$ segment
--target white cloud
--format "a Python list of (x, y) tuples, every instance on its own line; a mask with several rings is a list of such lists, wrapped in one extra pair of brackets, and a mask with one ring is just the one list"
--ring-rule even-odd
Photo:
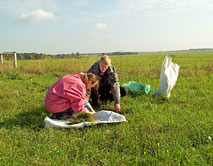
[(39, 22), (48, 20), (52, 20), (56, 18), (55, 17), (54, 13), (50, 12), (46, 12), (46, 11), (39, 9), (41, 10), (35, 10), (30, 13), (26, 14), (22, 14), (20, 18), (21, 21), (30, 22)]
[(0, 0), (0, 15), (4, 15), (13, 16), (17, 17), (18, 16), (22, 13), (28, 13), (28, 12), (40, 9), (42, 9), (46, 11), (56, 11), (61, 10), (58, 8), (61, 8), (61, 3), (58, 2), (58, 0), (22, 0), (8, 0), (6, 1)]
[(105, 29), (107, 28), (106, 24), (98, 23), (95, 25), (95, 28), (100, 30)]
[[(89, 4), (89, 0), (0, 0), (0, 16), (4, 16), (14, 18), (14, 19), (19, 21), (38, 22), (44, 20), (48, 20), (53, 19), (56, 15), (58, 20), (68, 20), (70, 19), (75, 20), (73, 19), (79, 20), (80, 17), (81, 19), (83, 14), (83, 17), (86, 10), (81, 10), (86, 8)], [(43, 14), (42, 11), (36, 11), (39, 9), (43, 9)]]

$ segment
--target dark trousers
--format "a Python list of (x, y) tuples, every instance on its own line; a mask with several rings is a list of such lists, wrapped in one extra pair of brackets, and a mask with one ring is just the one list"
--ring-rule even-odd
[(53, 119), (57, 119), (62, 120), (60, 119), (64, 116), (70, 116), (70, 117), (74, 114), (74, 110), (73, 112), (72, 108), (70, 108), (65, 111), (57, 113), (51, 114), (53, 115), (49, 118)]
[[(99, 87), (98, 91), (97, 91), (93, 89), (91, 89), (91, 93), (92, 105), (93, 107), (97, 107), (99, 106), (99, 102), (98, 102), (99, 100), (103, 102), (101, 103), (108, 101), (114, 101), (113, 94), (112, 96), (111, 89), (104, 87)], [(128, 90), (124, 87), (120, 86), (120, 96), (123, 97), (127, 95), (128, 94)]]

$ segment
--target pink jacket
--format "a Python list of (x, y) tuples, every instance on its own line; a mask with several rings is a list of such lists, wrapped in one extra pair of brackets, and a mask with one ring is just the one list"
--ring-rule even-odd
[(53, 113), (63, 112), (71, 107), (75, 113), (80, 112), (86, 112), (84, 105), (88, 100), (86, 94), (86, 87), (82, 80), (82, 75), (80, 74), (71, 74), (65, 76), (56, 82), (48, 91), (46, 95), (45, 101), (45, 105), (48, 111), (48, 112)]

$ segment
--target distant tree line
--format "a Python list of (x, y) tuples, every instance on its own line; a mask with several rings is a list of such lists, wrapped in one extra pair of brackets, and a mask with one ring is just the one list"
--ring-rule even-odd
[(62, 54), (52, 55), (52, 58), (56, 59), (60, 59), (73, 58), (81, 58), (82, 56), (78, 51), (77, 53), (67, 54)]
[[(78, 52), (74, 53), (68, 54), (58, 54), (54, 55), (39, 53), (17, 53), (17, 59), (20, 60), (29, 60), (46, 59), (59, 59), (76, 58), (82, 58), (83, 56), (92, 55), (106, 55), (104, 54), (111, 55), (125, 55), (138, 54), (138, 52), (119, 52), (105, 53), (101, 53), (85, 54), (81, 54)], [(4, 54), (4, 59), (7, 60), (11, 60), (15, 57), (12, 55)]]
[(213, 51), (213, 48), (199, 48), (197, 49), (189, 49), (189, 51)]
[[(138, 52), (114, 52), (110, 53), (107, 53), (107, 55), (127, 55), (138, 54)], [(104, 53), (103, 52), (103, 54), (104, 54)]]
[[(54, 55), (39, 53), (17, 53), (17, 59), (20, 60), (29, 60), (44, 59), (58, 59), (73, 58), (81, 58), (81, 56), (79, 52), (75, 53), (67, 54), (58, 54)], [(15, 57), (12, 55), (5, 54), (3, 55), (5, 60), (11, 60)]]

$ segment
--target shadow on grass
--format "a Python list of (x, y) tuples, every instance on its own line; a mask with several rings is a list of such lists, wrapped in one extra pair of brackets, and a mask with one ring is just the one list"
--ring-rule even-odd
[(129, 94), (129, 97), (136, 99), (138, 97), (143, 96), (148, 98), (152, 100), (153, 103), (162, 104), (166, 102), (169, 102), (169, 98), (165, 96), (161, 95), (153, 94), (148, 94), (143, 93), (139, 94), (135, 95), (137, 94), (132, 95), (134, 94)]
[(46, 108), (44, 107), (39, 107), (32, 110), (28, 112), (22, 112), (12, 117), (5, 119), (5, 121), (1, 122), (0, 123), (0, 128), (12, 129), (13, 128), (24, 128), (31, 129), (37, 131), (38, 131), (42, 128), (44, 128), (44, 123), (43, 123), (45, 116), (48, 116), (49, 114), (46, 110)]
[(127, 107), (123, 108), (123, 105), (121, 111), (120, 112), (116, 112), (115, 109), (107, 106), (101, 106), (99, 109), (99, 111), (103, 110), (112, 111), (116, 113), (118, 113), (125, 116), (127, 114), (131, 113), (132, 107)]
[[(146, 95), (145, 93), (141, 93), (141, 94), (134, 95), (130, 93), (128, 96), (129, 98), (133, 98), (135, 100), (140, 100), (141, 102), (145, 102), (149, 101), (150, 103), (157, 104), (161, 105), (166, 103), (170, 103), (170, 100), (168, 98), (161, 95), (151, 94)], [(93, 108), (97, 111), (104, 110), (116, 112), (114, 106), (114, 102), (107, 101), (105, 102), (100, 103), (99, 107), (95, 108)], [(131, 113), (134, 108), (133, 109), (134, 105), (135, 104), (129, 103), (125, 104), (121, 104), (122, 109), (121, 110), (121, 111), (117, 113), (121, 114), (124, 115), (124, 116)]]
[[(10, 129), (14, 129), (18, 128), (25, 129), (30, 129), (35, 131), (39, 131), (43, 129), (44, 127), (44, 119), (45, 117), (50, 115), (47, 111), (45, 107), (37, 107), (39, 108), (35, 108), (28, 112), (22, 112), (18, 114), (13, 116), (6, 119), (2, 122), (0, 122), (0, 130), (1, 128)], [(110, 126), (118, 126), (118, 124), (117, 124), (111, 123), (113, 124), (98, 124), (85, 127), (87, 128), (91, 128), (95, 129), (98, 128), (103, 129)], [(63, 129), (67, 130), (70, 130), (70, 128), (64, 128)], [(55, 128), (56, 129), (61, 129), (63, 128)], [(80, 127), (79, 129), (81, 129)]]
[(157, 104), (163, 104), (169, 102), (169, 99), (166, 97), (159, 95), (153, 95), (151, 96), (153, 100), (153, 102), (155, 102)]

